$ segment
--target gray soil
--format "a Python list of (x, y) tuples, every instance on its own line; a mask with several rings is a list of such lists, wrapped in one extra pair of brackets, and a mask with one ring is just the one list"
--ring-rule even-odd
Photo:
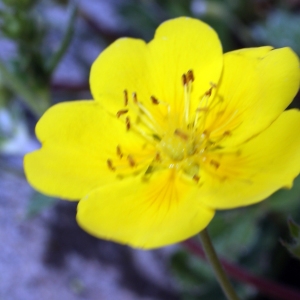
[(151, 251), (134, 250), (128, 247), (97, 239), (89, 235), (80, 229), (75, 221), (76, 203), (61, 201), (31, 219), (26, 216), (29, 202), (33, 194), (33, 190), (27, 183), (22, 172), (22, 159), (18, 157), (13, 158), (4, 157), (0, 158), (0, 300), (75, 300), (79, 299), (94, 300), (175, 300), (179, 299), (172, 276), (168, 269), (168, 258), (174, 247)]

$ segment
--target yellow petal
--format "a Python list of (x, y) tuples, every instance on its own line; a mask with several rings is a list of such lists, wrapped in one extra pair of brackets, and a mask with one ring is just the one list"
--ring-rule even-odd
[(95, 100), (100, 101), (105, 108), (111, 112), (115, 113), (124, 107), (124, 100), (123, 93), (127, 89), (130, 101), (132, 92), (137, 92), (139, 97), (143, 97), (148, 96), (147, 100), (151, 98), (148, 91), (149, 77), (149, 67), (147, 64), (147, 47), (144, 41), (130, 38), (120, 38), (103, 51), (95, 61), (92, 66), (90, 76), (90, 85), (92, 94)]
[(199, 106), (199, 99), (206, 91), (210, 89), (212, 83), (217, 84), (221, 74), (223, 63), (222, 46), (214, 30), (208, 25), (198, 20), (185, 17), (167, 21), (157, 29), (154, 39), (148, 44), (149, 48), (151, 64), (151, 73), (153, 80), (152, 92), (160, 99), (170, 104), (174, 111), (182, 114), (184, 106), (184, 101), (183, 88), (181, 82), (182, 75), (190, 70), (194, 73), (194, 80), (191, 98), (191, 113)]
[(91, 234), (97, 237), (111, 240), (136, 247), (149, 249), (167, 245), (183, 240), (194, 235), (206, 227), (214, 215), (214, 211), (206, 208), (202, 206), (201, 199), (196, 197), (197, 189), (195, 184), (185, 182), (177, 175), (175, 170), (166, 170), (161, 172), (155, 173), (147, 180), (143, 180), (138, 177), (121, 181), (118, 183), (106, 186), (93, 191), (79, 202), (78, 206), (77, 221), (82, 228)]
[(207, 164), (201, 175), (204, 183), (202, 187), (203, 201), (206, 205), (215, 209), (225, 209), (248, 205), (258, 202), (266, 198), (277, 190), (283, 187), (291, 187), (294, 179), (300, 173), (300, 138), (299, 134), (300, 122), (300, 112), (297, 110), (289, 110), (282, 113), (275, 122), (259, 135), (244, 144), (231, 153), (211, 154), (210, 158), (219, 163), (218, 168), (214, 165)]
[[(74, 200), (81, 198), (93, 189), (116, 180), (117, 174), (138, 172), (149, 164), (148, 160), (152, 158), (151, 154), (154, 150), (150, 148), (145, 148), (145, 141), (130, 131), (126, 131), (126, 125), (117, 118), (106, 113), (96, 101), (77, 101), (62, 103), (54, 106), (47, 111), (37, 124), (36, 133), (42, 144), (42, 148), (25, 156), (24, 165), (27, 178), (30, 184), (38, 190), (46, 194)], [(128, 154), (138, 164), (133, 168), (129, 167)], [(112, 168), (121, 168), (120, 172), (110, 170), (107, 160), (111, 160)], [(121, 159), (117, 152), (118, 145), (123, 155)], [(139, 153), (143, 154), (142, 158)]]
[[(159, 123), (159, 117), (166, 108), (166, 105), (170, 105), (170, 111), (181, 116), (184, 105), (184, 90), (182, 84), (182, 75), (192, 69), (195, 77), (192, 94), (191, 112), (199, 103), (199, 98), (211, 87), (211, 83), (217, 83), (221, 74), (223, 56), (220, 42), (216, 34), (210, 26), (198, 20), (184, 17), (164, 22), (157, 30), (154, 38), (148, 45), (140, 40), (128, 38), (119, 39), (102, 52), (93, 65), (91, 70), (90, 81), (92, 93), (95, 99), (101, 102), (105, 108), (114, 113), (124, 106), (123, 91), (128, 90), (129, 101), (132, 101), (131, 94), (136, 91), (138, 100), (143, 103)], [(150, 96), (155, 96), (163, 105), (154, 108)], [(103, 95), (111, 100), (106, 102), (100, 99)]]
[(207, 122), (207, 129), (211, 134), (211, 138), (216, 138), (222, 136), (222, 134), (230, 132), (230, 138), (227, 138), (222, 145), (236, 145), (252, 137), (270, 125), (291, 102), (298, 91), (300, 81), (299, 60), (296, 54), (290, 48), (285, 48), (274, 50), (270, 47), (260, 47), (240, 50), (231, 52), (224, 55), (224, 67), (222, 76), (217, 93), (219, 104), (215, 106), (216, 114), (211, 114), (210, 118)]

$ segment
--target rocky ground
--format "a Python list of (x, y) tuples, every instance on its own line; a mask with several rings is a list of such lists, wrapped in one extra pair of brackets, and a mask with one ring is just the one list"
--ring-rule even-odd
[(79, 228), (75, 221), (76, 203), (59, 201), (53, 206), (46, 209), (40, 214), (30, 218), (27, 217), (28, 206), (34, 191), (28, 185), (22, 171), (22, 159), (18, 157), (1, 157), (0, 164), (0, 300), (82, 300), (174, 300), (179, 299), (174, 282), (168, 268), (168, 258), (173, 249), (169, 248), (153, 251), (139, 251), (113, 243), (96, 239), (87, 234)]

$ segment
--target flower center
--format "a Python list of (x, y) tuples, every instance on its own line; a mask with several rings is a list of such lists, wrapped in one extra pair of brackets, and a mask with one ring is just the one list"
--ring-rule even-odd
[[(175, 168), (182, 171), (196, 182), (200, 180), (200, 166), (207, 163), (207, 153), (216, 147), (218, 140), (210, 140), (210, 134), (206, 128), (207, 119), (212, 112), (219, 103), (218, 101), (214, 103), (215, 99), (211, 100), (212, 90), (216, 88), (215, 84), (211, 83), (211, 88), (204, 93), (200, 99), (197, 109), (192, 112), (191, 101), (192, 86), (195, 79), (192, 69), (185, 74), (181, 78), (184, 91), (184, 110), (178, 122), (174, 115), (169, 104), (164, 102), (152, 95), (148, 101), (144, 102), (140, 102), (136, 92), (132, 93), (132, 99), (129, 99), (127, 90), (124, 90), (124, 108), (120, 110), (116, 113), (116, 117), (124, 121), (127, 131), (133, 131), (142, 137), (146, 142), (146, 144), (151, 144), (156, 151), (149, 156), (143, 156), (150, 164), (146, 172), (148, 174), (164, 168)], [(113, 171), (119, 171), (121, 165), (120, 161), (125, 160), (127, 167), (137, 169), (139, 164), (143, 164), (143, 160), (138, 159), (131, 153), (122, 153), (118, 144), (116, 152), (120, 162), (116, 164), (111, 158), (107, 160), (108, 167)], [(155, 106), (163, 106), (165, 113), (163, 117), (163, 122), (158, 122), (155, 112)], [(211, 160), (208, 163), (216, 169), (218, 169), (220, 165), (219, 161)], [(227, 130), (226, 135), (230, 134)]]

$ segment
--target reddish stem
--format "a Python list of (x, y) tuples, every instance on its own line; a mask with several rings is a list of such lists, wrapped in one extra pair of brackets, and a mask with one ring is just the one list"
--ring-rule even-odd
[[(245, 270), (235, 265), (230, 263), (223, 259), (220, 259), (221, 262), (225, 270), (229, 276), (239, 281), (244, 282), (255, 287), (260, 293), (278, 300), (300, 300), (300, 291), (294, 289), (278, 283), (252, 275)], [(205, 254), (201, 246), (192, 240), (188, 240), (181, 243), (193, 253), (205, 260)]]

